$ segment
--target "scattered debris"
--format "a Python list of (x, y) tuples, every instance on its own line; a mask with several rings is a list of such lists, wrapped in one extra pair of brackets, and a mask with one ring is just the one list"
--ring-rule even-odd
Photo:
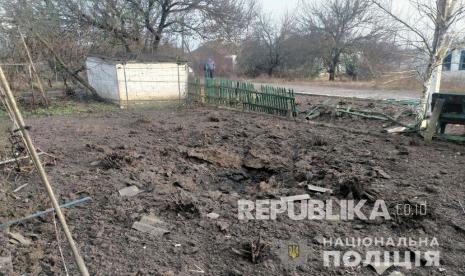
[(405, 276), (403, 273), (396, 271), (393, 272), (388, 275), (389, 276)]
[(120, 196), (125, 197), (132, 197), (137, 195), (142, 192), (137, 186), (131, 186), (124, 188), (120, 190), (119, 191)]
[(236, 269), (232, 269), (228, 271), (226, 275), (231, 276), (243, 276), (244, 274), (238, 270)]
[(12, 191), (15, 193), (19, 192), (21, 190), (30, 184), (27, 183), (25, 184), (24, 184), (20, 186), (14, 190)]
[[(4, 165), (16, 162), (27, 159), (31, 158), (28, 156), (21, 156), (23, 157), (19, 157), (12, 159), (5, 160), (0, 162), (0, 166), (3, 165)], [(44, 155), (46, 153), (44, 152), (40, 152), (39, 151), (38, 156)]]
[(328, 106), (331, 101), (331, 99), (327, 99), (321, 103), (317, 105), (308, 112), (305, 118), (305, 119), (310, 120), (314, 119), (320, 116), (321, 114), (320, 110), (323, 108)]
[(218, 228), (219, 226), (220, 231), (225, 232), (230, 226), (230, 224), (224, 221), (218, 221), (217, 224)]
[(379, 167), (377, 167), (373, 169), (378, 173), (378, 175), (385, 179), (392, 179), (392, 177), (387, 173)]
[(7, 233), (10, 238), (11, 239), (23, 245), (28, 246), (32, 244), (32, 241), (26, 238), (22, 235), (19, 233), (9, 232)]
[(315, 111), (313, 111), (309, 112), (309, 113), (305, 118), (305, 119), (310, 120), (312, 120), (320, 116), (321, 116), (321, 112), (317, 110)]
[(465, 227), (462, 222), (458, 222), (458, 221), (453, 220), (451, 221), (451, 225), (456, 231), (460, 232), (460, 233), (465, 235)]
[(404, 133), (407, 129), (406, 127), (393, 127), (395, 128), (390, 128), (386, 130), (388, 132), (386, 133), (395, 134), (400, 133)]
[(151, 234), (149, 235), (158, 236), (162, 236), (166, 234), (170, 233), (170, 231), (164, 228), (158, 226), (161, 226), (166, 227), (167, 224), (159, 219), (159, 218), (153, 215), (149, 215), (147, 216), (143, 216), (139, 222), (134, 222), (132, 228), (141, 232)]
[(405, 124), (386, 114), (378, 112), (373, 111), (361, 110), (356, 110), (349, 107), (345, 109), (340, 108), (336, 108), (336, 114), (341, 114), (339, 113), (347, 114), (364, 118), (378, 120), (388, 121), (390, 122), (404, 127), (409, 128), (409, 126)]
[(404, 147), (405, 146), (396, 145), (397, 154), (400, 155), (409, 155), (409, 151), (408, 148)]
[(309, 190), (314, 192), (321, 193), (327, 193), (332, 194), (333, 192), (333, 190), (332, 189), (324, 188), (308, 184), (310, 185), (307, 186)]
[(163, 276), (175, 276), (176, 274), (171, 270), (164, 272), (160, 275)]
[(214, 201), (218, 201), (223, 195), (223, 193), (222, 192), (217, 190), (218, 191), (208, 191), (208, 197), (210, 198)]
[(213, 122), (220, 122), (219, 116), (218, 118), (216, 115), (213, 115), (208, 117), (208, 121)]
[(304, 195), (300, 195), (285, 197), (281, 197), (281, 201), (284, 202), (290, 202), (299, 201), (308, 200), (310, 199), (310, 195), (306, 194), (302, 194)]
[(12, 275), (13, 271), (13, 267), (12, 260), (11, 256), (4, 257), (0, 256), (0, 275)]
[(261, 240), (261, 236), (259, 235), (258, 239), (255, 241), (250, 242), (250, 248), (248, 248), (249, 250), (252, 263), (258, 263), (267, 253), (266, 251), (270, 248), (269, 244), (263, 243)]
[(194, 265), (196, 268), (196, 270), (189, 270), (189, 272), (203, 274), (205, 273), (205, 271), (199, 267), (200, 266), (194, 264)]
[(269, 191), (271, 189), (271, 185), (268, 183), (264, 181), (263, 181), (259, 183), (259, 190), (262, 191)]
[(465, 214), (465, 208), (460, 200), (457, 200), (457, 201), (459, 204), (464, 214)]
[(364, 265), (367, 266), (372, 267), (378, 275), (383, 275), (385, 271), (386, 271), (393, 266), (393, 264), (389, 262), (385, 263), (382, 262), (378, 263), (372, 263), (364, 262)]
[(188, 157), (194, 158), (205, 161), (212, 164), (218, 165), (222, 167), (231, 168), (240, 168), (242, 164), (242, 160), (241, 160), (240, 156), (235, 154), (226, 152), (220, 149), (212, 149), (208, 148), (206, 149), (192, 149), (187, 151)]
[(191, 191), (195, 190), (196, 186), (196, 185), (193, 179), (190, 177), (179, 175), (175, 177), (175, 180), (173, 184), (176, 187), (178, 187), (186, 191)]
[(235, 248), (231, 248), (232, 251), (236, 254), (244, 257), (248, 255), (246, 254), (249, 253), (248, 251), (240, 249), (240, 250)]
[(328, 140), (318, 135), (315, 135), (312, 140), (311, 143), (312, 146), (314, 147), (318, 147), (327, 146), (328, 144)]
[(313, 240), (314, 243), (320, 245), (324, 245), (325, 238), (323, 237), (325, 236), (319, 235), (318, 235), (314, 237)]
[(173, 195), (172, 196), (172, 201), (174, 206), (172, 208), (179, 214), (177, 215), (181, 215), (189, 217), (200, 217), (200, 211), (198, 207), (198, 203), (192, 198), (184, 196), (182, 195), (184, 194), (175, 194)]
[(207, 217), (211, 219), (217, 219), (221, 216), (219, 214), (215, 213), (211, 213), (207, 214)]
[(405, 105), (413, 106), (417, 106), (420, 104), (420, 100), (418, 99), (401, 99), (403, 100), (395, 99), (386, 99), (383, 101), (390, 104)]
[(116, 169), (120, 169), (122, 168), (124, 164), (132, 164), (133, 160), (130, 156), (126, 156), (118, 153), (119, 152), (114, 152), (106, 156), (100, 161), (95, 161), (98, 162), (96, 166), (98, 166), (105, 170)]

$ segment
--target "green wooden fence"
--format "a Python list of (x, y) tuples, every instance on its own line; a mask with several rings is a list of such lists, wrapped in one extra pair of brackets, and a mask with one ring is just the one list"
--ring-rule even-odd
[(205, 97), (205, 103), (218, 106), (225, 106), (240, 109), (246, 111), (261, 112), (280, 116), (295, 117), (297, 113), (295, 98), (293, 90), (289, 89), (267, 86), (262, 85), (257, 91), (252, 83), (251, 83), (220, 79), (205, 79), (204, 85)]

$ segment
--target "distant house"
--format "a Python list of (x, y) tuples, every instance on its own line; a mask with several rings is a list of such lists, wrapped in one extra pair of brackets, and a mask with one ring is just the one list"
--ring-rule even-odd
[(231, 53), (235, 53), (231, 48), (218, 41), (212, 41), (204, 44), (199, 47), (195, 50), (191, 52), (192, 67), (195, 72), (196, 76), (203, 76), (204, 72), (204, 66), (210, 57), (215, 61), (216, 67), (216, 71), (214, 75), (224, 77), (232, 77), (235, 73), (237, 56)]
[(453, 49), (449, 53), (444, 60), (443, 65), (443, 73), (445, 77), (465, 79), (465, 49)]

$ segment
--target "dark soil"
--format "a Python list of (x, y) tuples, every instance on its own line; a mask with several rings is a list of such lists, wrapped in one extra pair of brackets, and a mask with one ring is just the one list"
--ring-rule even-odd
[[(404, 237), (438, 239), (441, 258), (441, 267), (420, 267), (409, 270), (396, 268), (408, 275), (465, 275), (465, 213), (460, 204), (465, 205), (465, 149), (463, 145), (436, 141), (427, 146), (420, 137), (383, 133), (386, 122), (324, 114), (312, 122), (307, 122), (302, 112), (296, 121), (265, 115), (198, 107), (194, 108), (124, 111), (35, 118), (28, 120), (36, 145), (57, 158), (56, 164), (46, 168), (61, 203), (90, 195), (92, 202), (65, 211), (68, 222), (92, 275), (377, 275), (371, 268), (362, 266), (352, 268), (323, 266), (323, 250), (364, 251), (368, 248), (349, 248), (338, 249), (325, 247), (321, 239), (359, 237)], [(397, 217), (393, 220), (361, 221), (293, 221), (283, 214), (275, 221), (239, 221), (237, 217), (237, 199), (253, 200), (305, 194), (321, 200), (358, 198), (383, 199), (391, 207), (401, 203), (427, 202), (427, 216)], [(64, 275), (52, 215), (10, 227), (10, 231), (20, 233), (33, 241), (31, 245), (12, 244), (4, 234), (0, 234), (0, 254), (12, 254), (14, 275)], [(18, 172), (4, 166), (0, 186), (0, 222), (18, 218), (51, 207), (46, 194), (35, 173)], [(154, 214), (167, 224), (169, 234), (157, 237), (132, 229), (132, 224), (148, 214)], [(279, 245), (300, 241), (309, 258), (295, 267), (281, 259)], [(334, 99), (341, 104), (373, 109), (394, 114), (405, 108), (378, 102)], [(70, 274), (79, 275), (61, 229), (59, 235)], [(305, 181), (316, 186), (334, 189), (333, 195), (312, 193), (300, 184)], [(325, 98), (321, 97), (299, 98), (299, 110), (307, 110)], [(133, 185), (144, 191), (135, 197), (124, 198), (119, 195), (118, 190)], [(15, 194), (11, 191), (26, 183), (30, 184)], [(207, 218), (208, 213), (219, 213), (218, 219)]]

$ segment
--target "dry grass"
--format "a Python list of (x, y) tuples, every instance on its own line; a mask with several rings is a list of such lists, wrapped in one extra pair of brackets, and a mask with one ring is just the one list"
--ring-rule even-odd
[(465, 82), (463, 79), (459, 79), (449, 78), (451, 79), (443, 80), (443, 81), (441, 85), (441, 89), (442, 91), (455, 92), (465, 93)]
[(4, 155), (3, 154), (7, 148), (8, 146), (8, 129), (10, 125), (10, 121), (5, 117), (0, 117), (0, 157)]

